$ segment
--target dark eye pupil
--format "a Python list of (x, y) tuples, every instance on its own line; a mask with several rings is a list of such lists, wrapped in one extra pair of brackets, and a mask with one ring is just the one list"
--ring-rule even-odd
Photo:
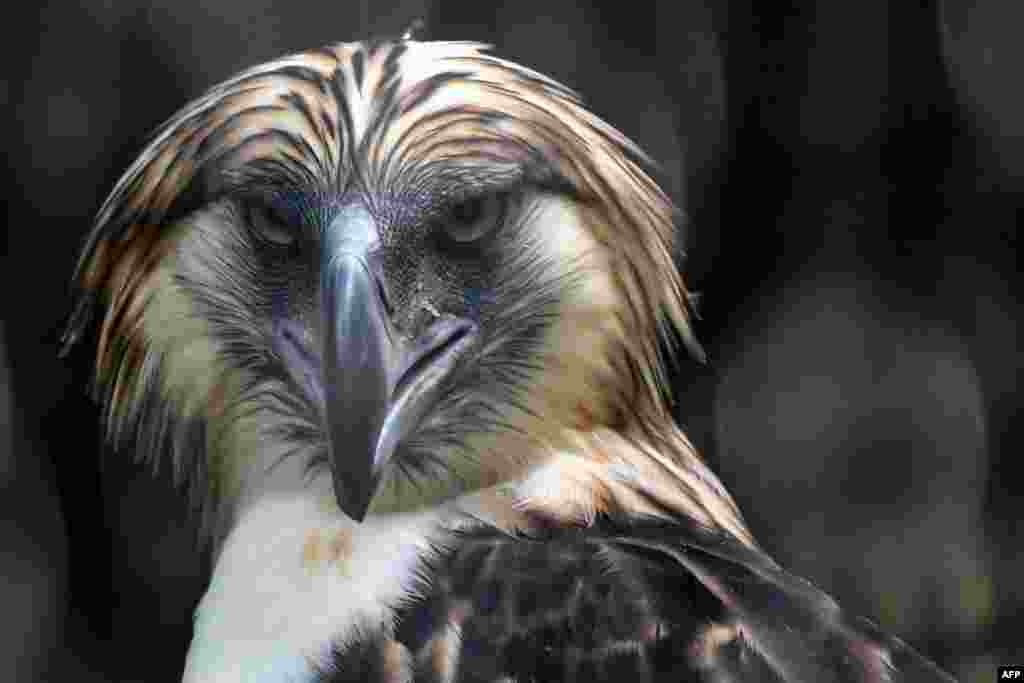
[(480, 199), (475, 199), (458, 204), (453, 208), (452, 215), (453, 219), (458, 222), (464, 224), (470, 224), (479, 220), (483, 212), (483, 201)]

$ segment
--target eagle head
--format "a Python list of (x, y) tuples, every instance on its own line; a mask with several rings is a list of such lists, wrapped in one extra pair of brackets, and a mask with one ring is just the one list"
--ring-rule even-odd
[(661, 350), (675, 338), (689, 339), (686, 292), (673, 260), (675, 208), (643, 169), (647, 158), (627, 138), (587, 110), (572, 91), (536, 72), (490, 55), (479, 43), (402, 41), (340, 44), (287, 57), (250, 69), (209, 90), (162, 125), (101, 207), (74, 276), (76, 300), (65, 341), (68, 348), (88, 334), (95, 343), (95, 387), (111, 442), (150, 460), (169, 460), (202, 504), (215, 535), (229, 528), (243, 507), (271, 492), (321, 481), (347, 517), (430, 508), (473, 494), (480, 500), (500, 500), (513, 483), (516, 508), (583, 520), (609, 508), (677, 499), (708, 520), (745, 534), (736, 509), (669, 418)]

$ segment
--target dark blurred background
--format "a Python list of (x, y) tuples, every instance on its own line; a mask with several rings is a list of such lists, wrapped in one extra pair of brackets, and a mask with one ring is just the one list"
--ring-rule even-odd
[(703, 294), (697, 332), (708, 350), (709, 364), (684, 363), (675, 379), (681, 419), (731, 488), (761, 541), (782, 563), (824, 587), (851, 610), (870, 616), (968, 681), (991, 681), (996, 664), (1024, 662), (1024, 556), (1019, 554), (1022, 511), (1013, 462), (1019, 449), (1021, 277), (1014, 261), (1024, 175), (1024, 98), (1020, 86), (1024, 5), (996, 0), (950, 0), (938, 3), (841, 2), (605, 2), (601, 3), (376, 1), (230, 0), (214, 4), (192, 0), (54, 2), (5, 12), (2, 34), (7, 225), (0, 274), (0, 573), (0, 680), (178, 681), (209, 559), (195, 548), (187, 510), (166, 478), (119, 459), (100, 464), (96, 410), (85, 397), (85, 367), (57, 361), (55, 341), (76, 249), (100, 203), (155, 126), (184, 102), (244, 66), (318, 44), (400, 32), (416, 16), (425, 19), (433, 39), (468, 38), (495, 43), (500, 53), (551, 74), (582, 92), (598, 113), (641, 143), (663, 165), (662, 182), (689, 214), (686, 266), (690, 285)]

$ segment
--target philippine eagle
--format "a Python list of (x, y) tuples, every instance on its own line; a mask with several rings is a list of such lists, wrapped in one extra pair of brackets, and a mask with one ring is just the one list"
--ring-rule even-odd
[(78, 264), (65, 348), (84, 340), (95, 350), (95, 390), (111, 445), (154, 462), (169, 461), (193, 494), (214, 550), (215, 570), (196, 614), (184, 681), (347, 681), (935, 681), (951, 679), (899, 641), (844, 613), (828, 596), (780, 568), (754, 541), (732, 499), (671, 418), (665, 369), (676, 340), (689, 342), (687, 294), (672, 258), (675, 208), (646, 173), (647, 157), (619, 132), (587, 110), (573, 92), (542, 74), (492, 56), (478, 43), (399, 40), (327, 46), (254, 67), (209, 90), (161, 126), (100, 209)]

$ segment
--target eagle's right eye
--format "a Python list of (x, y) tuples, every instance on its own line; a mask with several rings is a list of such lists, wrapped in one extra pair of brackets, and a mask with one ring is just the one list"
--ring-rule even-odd
[(253, 232), (259, 240), (271, 246), (282, 248), (292, 247), (296, 240), (294, 232), (280, 220), (273, 210), (259, 203), (250, 203), (246, 205), (245, 214), (246, 221)]

